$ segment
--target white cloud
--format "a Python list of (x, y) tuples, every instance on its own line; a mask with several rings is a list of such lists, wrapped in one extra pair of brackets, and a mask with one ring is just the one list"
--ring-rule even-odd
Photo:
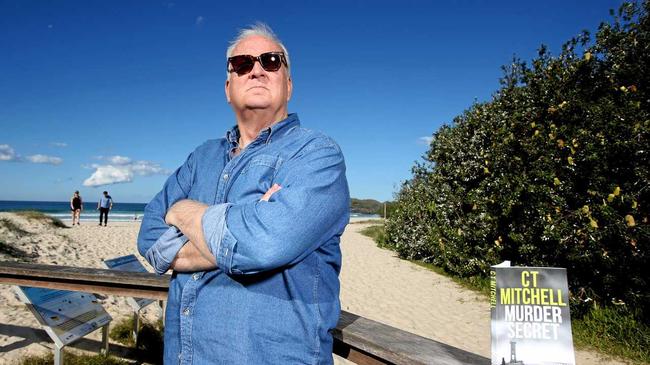
[(130, 165), (133, 172), (139, 175), (144, 176), (149, 176), (157, 174), (161, 174), (166, 175), (172, 172), (163, 168), (158, 164), (147, 161), (137, 161)]
[(63, 142), (52, 142), (49, 144), (55, 147), (67, 147), (67, 143)]
[(83, 182), (83, 186), (88, 186), (95, 187), (103, 185), (131, 182), (133, 179), (133, 172), (126, 166), (118, 166), (106, 165), (104, 166), (97, 166), (95, 172)]
[(0, 161), (15, 161), (19, 158), (18, 157), (15, 153), (14, 149), (9, 145), (5, 144), (0, 144)]
[(418, 138), (418, 143), (421, 144), (429, 146), (431, 143), (433, 139), (433, 137), (431, 136), (424, 136)]
[(116, 155), (114, 156), (109, 156), (105, 158), (109, 163), (116, 165), (126, 165), (130, 163), (131, 159), (127, 157)]
[(198, 16), (195, 21), (195, 25), (200, 26), (204, 23), (205, 19), (203, 16)]
[(171, 171), (163, 168), (157, 163), (142, 160), (133, 162), (130, 158), (122, 156), (111, 156), (102, 158), (110, 163), (105, 165), (95, 164), (83, 167), (96, 169), (91, 176), (84, 181), (82, 185), (94, 187), (119, 183), (125, 183), (132, 182), (135, 176), (168, 175)]
[(58, 157), (45, 155), (41, 154), (37, 154), (35, 155), (27, 156), (26, 155), (25, 160), (33, 163), (58, 165), (62, 163), (63, 161), (64, 160)]
[(0, 144), (0, 161), (28, 162), (32, 163), (43, 164), (47, 164), (58, 165), (62, 163), (63, 159), (59, 157), (40, 154), (37, 154), (24, 157), (16, 153), (14, 149), (10, 145), (6, 144)]

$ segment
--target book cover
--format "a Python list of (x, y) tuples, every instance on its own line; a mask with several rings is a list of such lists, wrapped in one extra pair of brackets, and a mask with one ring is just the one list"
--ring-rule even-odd
[(571, 327), (566, 269), (560, 268), (536, 267), (510, 267), (509, 261), (492, 267), (491, 276), (491, 299), (492, 365), (575, 364)]

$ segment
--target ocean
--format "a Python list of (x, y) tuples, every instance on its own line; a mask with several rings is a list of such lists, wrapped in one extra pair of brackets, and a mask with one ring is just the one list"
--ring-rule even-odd
[[(26, 201), (4, 201), (0, 200), (0, 212), (4, 212), (26, 210), (35, 210), (67, 222), (71, 219), (70, 202), (64, 202)], [(113, 208), (109, 214), (109, 221), (130, 221), (141, 220), (144, 214), (145, 203), (126, 203), (114, 202)], [(81, 214), (81, 222), (91, 222), (98, 221), (99, 217), (99, 213), (96, 201), (92, 202), (84, 201), (84, 209)], [(350, 212), (351, 219), (355, 220), (372, 219), (378, 219), (379, 215)]]
[[(70, 202), (21, 201), (4, 201), (0, 200), (0, 212), (5, 212), (25, 210), (34, 210), (65, 221), (71, 220)], [(144, 214), (145, 203), (125, 203), (115, 202), (109, 216), (109, 221), (130, 221), (141, 220)], [(94, 222), (99, 220), (99, 212), (97, 209), (97, 201), (84, 201), (84, 209), (81, 213), (80, 218), (82, 222)]]

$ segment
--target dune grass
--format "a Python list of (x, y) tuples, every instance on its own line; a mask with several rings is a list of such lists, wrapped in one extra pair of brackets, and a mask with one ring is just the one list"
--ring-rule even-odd
[(135, 343), (132, 331), (134, 325), (133, 321), (133, 317), (129, 317), (119, 322), (112, 324), (109, 336), (112, 340), (128, 346), (138, 348), (136, 354), (139, 361), (143, 361), (149, 363), (162, 363), (163, 347), (163, 324), (161, 319), (154, 324), (141, 321), (141, 325), (139, 331), (137, 344)]
[(31, 233), (23, 229), (17, 225), (11, 220), (6, 218), (0, 218), (0, 227), (7, 229), (7, 230), (15, 235), (19, 238), (30, 235)]
[[(96, 355), (78, 355), (64, 350), (64, 363), (67, 365), (123, 365), (132, 364), (129, 362), (112, 356)], [(36, 356), (28, 356), (22, 359), (18, 364), (21, 365), (50, 365), (54, 364), (54, 358), (53, 354), (46, 354), (48, 355)]]
[(16, 211), (15, 213), (18, 215), (31, 220), (35, 220), (42, 221), (55, 227), (60, 228), (70, 228), (66, 224), (59, 219), (54, 217), (49, 216), (43, 213), (38, 211), (28, 210), (22, 211)]
[(629, 310), (623, 307), (603, 307), (595, 306), (584, 317), (572, 321), (572, 327), (574, 343), (577, 347), (593, 347), (602, 352), (627, 359), (639, 364), (650, 364), (650, 327), (646, 324), (639, 322)]

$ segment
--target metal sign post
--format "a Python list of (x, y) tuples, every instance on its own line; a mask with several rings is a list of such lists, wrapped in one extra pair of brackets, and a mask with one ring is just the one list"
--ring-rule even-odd
[[(106, 260), (104, 262), (109, 269), (114, 270), (133, 272), (148, 272), (144, 266), (138, 260), (135, 255), (129, 255)], [(133, 321), (134, 325), (132, 331), (135, 343), (137, 344), (140, 324), (140, 310), (154, 302), (156, 300), (139, 298), (134, 298), (128, 297), (127, 301), (134, 311), (133, 316)], [(161, 309), (163, 308), (161, 302)]]

